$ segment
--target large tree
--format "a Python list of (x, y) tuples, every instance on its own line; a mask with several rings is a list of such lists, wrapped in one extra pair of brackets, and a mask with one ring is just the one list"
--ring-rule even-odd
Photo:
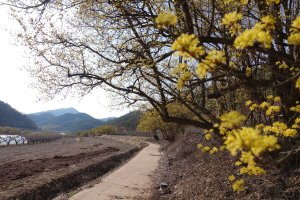
[[(36, 60), (35, 64), (29, 68), (38, 81), (37, 87), (50, 96), (62, 93), (78, 92), (84, 94), (97, 87), (102, 87), (117, 94), (130, 104), (141, 102), (152, 106), (164, 121), (192, 125), (210, 130), (215, 135), (224, 134), (226, 148), (234, 155), (241, 153), (241, 161), (246, 165), (249, 174), (262, 173), (255, 163), (260, 160), (263, 152), (279, 149), (279, 142), (284, 150), (280, 162), (297, 153), (299, 148), (300, 75), (299, 60), (300, 31), (299, 0), (123, 0), (103, 0), (27, 1), (12, 0), (9, 4), (14, 6), (16, 10), (25, 10), (25, 16), (19, 12), (14, 14), (22, 26), (24, 31), (18, 36), (31, 49)], [(191, 116), (172, 115), (167, 105), (174, 102), (191, 111)], [(226, 114), (229, 110), (237, 110), (245, 115), (232, 111)], [(243, 106), (246, 100), (247, 107)]]

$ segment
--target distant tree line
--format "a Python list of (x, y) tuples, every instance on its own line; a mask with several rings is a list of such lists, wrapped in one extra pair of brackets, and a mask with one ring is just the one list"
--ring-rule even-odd
[(8, 146), (13, 143), (17, 145), (20, 144), (26, 144), (24, 143), (30, 144), (34, 144), (48, 142), (62, 137), (62, 135), (58, 133), (42, 132), (36, 132), (26, 131), (14, 128), (8, 127), (0, 127), (0, 145), (6, 145)]
[(98, 136), (109, 134), (115, 134), (117, 132), (117, 128), (114, 126), (110, 125), (107, 125), (103, 126), (99, 126), (89, 130), (85, 131), (80, 131), (76, 134), (79, 136), (86, 137), (93, 136), (91, 137)]

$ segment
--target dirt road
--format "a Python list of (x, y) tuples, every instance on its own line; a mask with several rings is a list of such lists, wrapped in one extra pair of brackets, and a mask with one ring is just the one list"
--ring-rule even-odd
[(91, 188), (82, 191), (76, 194), (69, 199), (74, 200), (95, 200), (136, 199), (143, 199), (149, 195), (149, 189), (152, 185), (150, 176), (154, 173), (154, 171), (158, 166), (158, 161), (160, 158), (159, 145), (150, 143), (148, 147), (144, 148), (141, 152), (126, 164), (111, 174), (104, 178), (102, 182), (98, 184)]

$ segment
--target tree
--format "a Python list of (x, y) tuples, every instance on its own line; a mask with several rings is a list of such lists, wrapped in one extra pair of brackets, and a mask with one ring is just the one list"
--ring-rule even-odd
[[(37, 77), (40, 89), (50, 95), (74, 91), (84, 94), (96, 87), (101, 86), (118, 94), (129, 104), (141, 102), (152, 106), (164, 121), (187, 125), (191, 125), (206, 129), (220, 140), (220, 132), (226, 147), (233, 155), (239, 155), (244, 166), (240, 168), (243, 173), (258, 174), (264, 172), (256, 163), (263, 163), (264, 153), (282, 148), (282, 154), (276, 153), (275, 159), (277, 164), (287, 163), (287, 159), (299, 153), (299, 119), (300, 77), (299, 59), (300, 31), (299, 0), (238, 0), (170, 0), (158, 1), (128, 0), (123, 2), (115, 0), (85, 1), (32, 2), (28, 4), (15, 0), (11, 3), (33, 13), (33, 18), (24, 17), (17, 13), (16, 17), (25, 30), (19, 36), (32, 51), (36, 58), (36, 65), (29, 70)], [(190, 111), (193, 117), (173, 115), (167, 107), (171, 102), (176, 102)], [(240, 191), (242, 180), (233, 186), (235, 191)]]
[[(148, 131), (153, 133), (154, 135), (155, 133), (160, 132), (165, 140), (172, 141), (176, 139), (177, 135), (184, 133), (185, 127), (185, 126), (170, 122), (164, 122), (158, 113), (153, 109), (144, 112), (141, 118), (137, 127), (137, 130), (142, 131)], [(191, 114), (186, 108), (181, 106), (176, 103), (172, 103), (167, 106), (167, 109), (168, 107), (170, 113), (174, 116), (180, 117), (191, 118)]]
[(76, 134), (79, 136), (87, 137), (88, 136), (99, 136), (107, 134), (115, 134), (117, 132), (117, 128), (111, 125), (106, 125), (104, 126), (99, 126), (89, 130), (85, 131), (80, 131)]

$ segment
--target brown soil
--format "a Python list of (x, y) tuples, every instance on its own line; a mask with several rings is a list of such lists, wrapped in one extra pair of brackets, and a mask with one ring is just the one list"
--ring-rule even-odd
[(0, 153), (0, 167), (1, 171), (0, 178), (0, 200), (13, 199), (50, 199), (54, 197), (62, 191), (66, 192), (102, 175), (119, 165), (123, 160), (132, 156), (134, 152), (138, 151), (138, 148), (134, 145), (107, 138), (83, 138), (79, 141), (75, 138), (64, 138), (52, 142), (33, 145), (22, 145), (6, 147), (2, 147)]
[[(150, 199), (160, 200), (173, 199), (180, 200), (193, 199), (197, 200), (218, 199), (273, 199), (287, 199), (296, 200), (300, 199), (300, 165), (299, 160), (293, 168), (285, 169), (279, 169), (271, 166), (267, 168), (267, 174), (265, 175), (247, 177), (243, 176), (238, 177), (244, 179), (246, 184), (246, 190), (238, 194), (233, 192), (227, 177), (232, 174), (237, 174), (237, 169), (234, 165), (235, 159), (224, 151), (214, 155), (205, 154), (195, 147), (202, 137), (199, 135), (191, 135), (187, 136), (181, 136), (178, 140), (171, 144), (162, 144), (163, 148), (163, 156), (156, 174), (159, 174), (154, 179), (153, 195)], [(158, 190), (160, 182), (166, 182), (169, 186), (162, 195)]]

